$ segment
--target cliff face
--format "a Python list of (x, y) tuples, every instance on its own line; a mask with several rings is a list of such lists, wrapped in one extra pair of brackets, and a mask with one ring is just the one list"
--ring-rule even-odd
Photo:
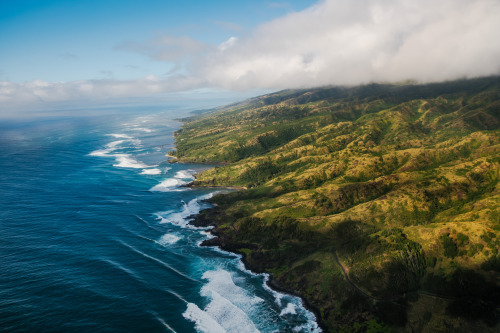
[(324, 325), (331, 331), (382, 330), (389, 328), (408, 331), (471, 330), (494, 331), (498, 321), (500, 255), (500, 199), (498, 182), (500, 169), (500, 77), (423, 85), (372, 85), (350, 88), (324, 88), (276, 93), (218, 109), (214, 112), (185, 120), (183, 128), (176, 133), (177, 145), (176, 157), (183, 161), (224, 164), (197, 175), (196, 186), (241, 186), (247, 189), (214, 197), (215, 208), (202, 212), (195, 223), (216, 225), (215, 233), (219, 235), (218, 245), (242, 253), (252, 269), (273, 273), (276, 283), (305, 297), (317, 311)]

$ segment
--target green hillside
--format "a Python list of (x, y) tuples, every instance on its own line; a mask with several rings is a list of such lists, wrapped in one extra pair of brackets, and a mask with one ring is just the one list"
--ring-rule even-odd
[(243, 189), (213, 197), (216, 207), (203, 212), (194, 223), (216, 225), (214, 232), (220, 237), (209, 243), (244, 254), (246, 261), (253, 270), (272, 272), (276, 286), (293, 291), (304, 297), (316, 311), (324, 327), (330, 331), (396, 331), (421, 332), (472, 331), (493, 332), (498, 330), (500, 290), (500, 194), (498, 182), (500, 174), (500, 77), (492, 77), (425, 85), (407, 84), (373, 84), (351, 88), (329, 87), (306, 90), (289, 90), (263, 96), (215, 110), (207, 114), (185, 119), (182, 129), (176, 132), (177, 151), (170, 153), (183, 162), (213, 163), (219, 165), (198, 175), (194, 186), (229, 186)]

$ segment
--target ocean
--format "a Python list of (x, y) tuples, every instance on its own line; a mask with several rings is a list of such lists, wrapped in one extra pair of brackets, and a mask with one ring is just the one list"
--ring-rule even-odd
[(165, 154), (174, 148), (173, 132), (182, 125), (175, 118), (188, 115), (186, 110), (137, 108), (136, 112), (87, 117), (50, 117), (29, 121), (10, 121), (0, 123), (0, 332), (241, 332), (320, 332), (313, 314), (303, 307), (299, 298), (272, 291), (265, 283), (268, 276), (247, 271), (238, 256), (218, 249), (198, 246), (202, 241), (211, 237), (208, 230), (194, 228), (188, 224), (191, 215), (211, 206), (203, 200), (214, 194), (214, 189), (187, 188), (182, 186), (194, 179), (192, 175), (210, 166), (168, 162)]

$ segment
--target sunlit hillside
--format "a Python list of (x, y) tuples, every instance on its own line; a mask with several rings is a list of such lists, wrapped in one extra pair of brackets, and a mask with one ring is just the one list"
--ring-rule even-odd
[(306, 90), (289, 90), (256, 98), (184, 120), (184, 126), (176, 133), (177, 151), (171, 152), (179, 161), (209, 163), (217, 166), (198, 175), (194, 185), (239, 187), (241, 190), (214, 197), (216, 207), (203, 213), (197, 220), (197, 224), (216, 224), (214, 231), (220, 238), (211, 242), (243, 254), (251, 269), (272, 272), (276, 286), (300, 293), (315, 309), (324, 326), (332, 331), (378, 329), (441, 331), (452, 328), (457, 331), (494, 331), (498, 323), (500, 254), (500, 191), (498, 183), (500, 170), (500, 77), (487, 78), (422, 85), (412, 84), (373, 84), (351, 88), (329, 87)]

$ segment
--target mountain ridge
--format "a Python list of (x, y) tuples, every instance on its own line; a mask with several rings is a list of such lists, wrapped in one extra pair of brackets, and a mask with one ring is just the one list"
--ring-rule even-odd
[(425, 85), (405, 84), (372, 84), (355, 87), (331, 87), (281, 91), (217, 109), (210, 113), (184, 119), (184, 125), (176, 134), (177, 150), (170, 153), (182, 162), (221, 163), (216, 167), (198, 174), (194, 186), (238, 186), (246, 190), (215, 196), (212, 200), (217, 206), (201, 213), (194, 223), (200, 225), (215, 225), (214, 233), (220, 237), (211, 243), (242, 254), (251, 269), (270, 272), (281, 287), (295, 291), (312, 305), (326, 330), (335, 331), (392, 330), (399, 331), (418, 331), (441, 330), (448, 326), (461, 331), (480, 328), (493, 331), (498, 324), (500, 221), (499, 207), (500, 125), (500, 77), (489, 77)]

